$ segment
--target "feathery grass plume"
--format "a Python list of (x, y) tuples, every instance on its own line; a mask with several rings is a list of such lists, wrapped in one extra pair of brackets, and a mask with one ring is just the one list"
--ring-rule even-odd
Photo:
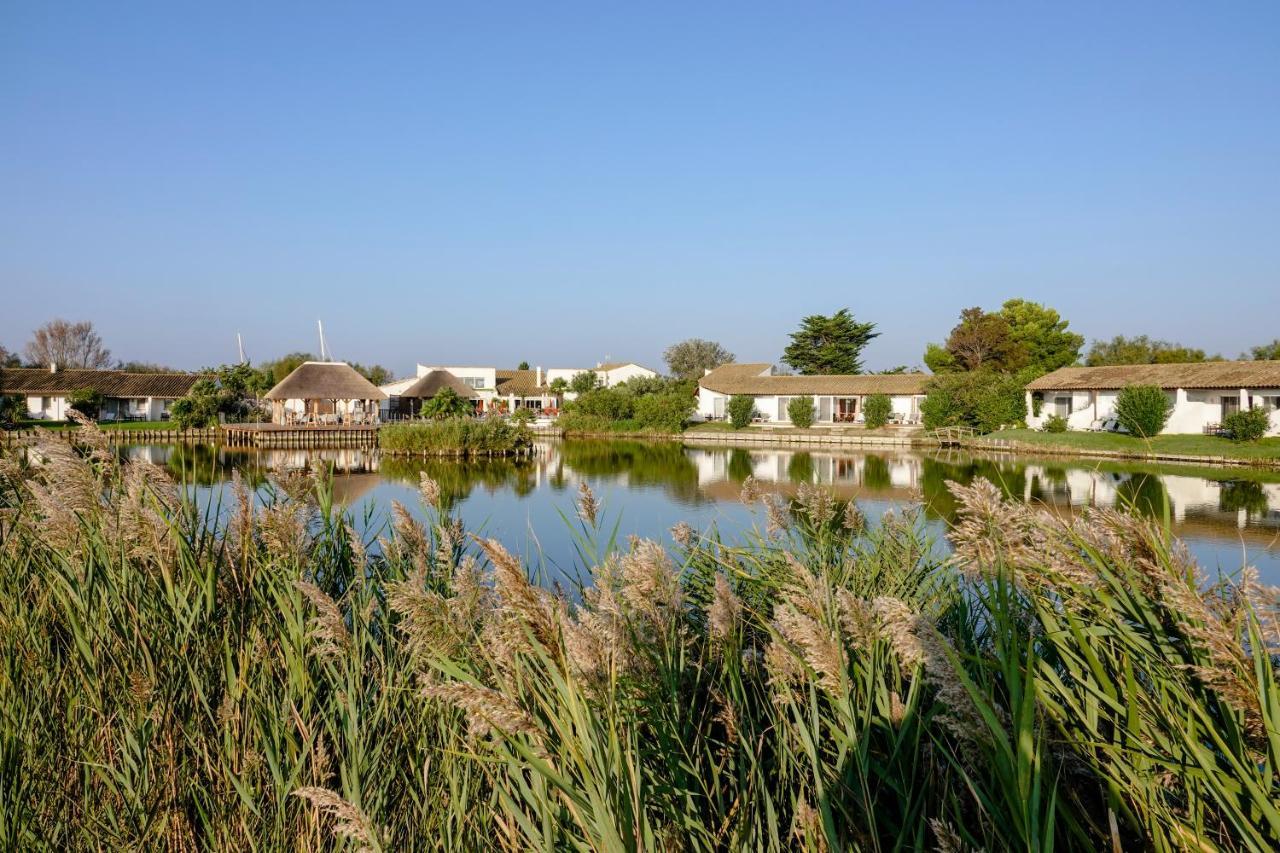
[(842, 516), (842, 526), (848, 531), (855, 534), (862, 533), (866, 528), (866, 517), (854, 500), (849, 500), (845, 504)]
[(766, 534), (771, 538), (780, 536), (790, 529), (791, 519), (785, 503), (777, 494), (769, 494), (764, 497), (763, 502), (766, 509)]
[(530, 582), (522, 564), (495, 539), (476, 539), (493, 567), (494, 593), (497, 599), (500, 619), (495, 627), (500, 648), (508, 654), (529, 651), (529, 635), (544, 648), (553, 648), (557, 637), (556, 611), (546, 590), (536, 587)]
[(707, 620), (709, 633), (713, 640), (722, 643), (729, 641), (737, 630), (741, 616), (742, 604), (723, 573), (717, 573), (714, 588), (713, 598), (707, 613)]
[(611, 588), (595, 587), (584, 591), (584, 603), (571, 618), (564, 620), (562, 627), (562, 638), (566, 660), (572, 672), (586, 683), (588, 689), (595, 694), (599, 693), (614, 671), (635, 671), (644, 664), (644, 657), (632, 653), (632, 642), (620, 606)]
[(966, 853), (967, 849), (955, 828), (947, 822), (938, 818), (929, 818), (929, 824), (936, 841), (936, 852), (941, 853)]
[(596, 526), (600, 505), (598, 500), (588, 483), (584, 480), (580, 483), (578, 491), (579, 497), (577, 504), (577, 513), (579, 518), (588, 525), (592, 527)]
[(419, 477), (419, 491), (423, 504), (439, 511), (441, 507), (441, 490), (438, 482), (434, 479), (424, 470)]
[(749, 475), (743, 481), (740, 493), (740, 499), (741, 503), (749, 507), (753, 506), (761, 498), (763, 491), (758, 480), (753, 475)]
[(81, 456), (70, 442), (42, 436), (36, 445), (31, 473), (36, 476), (26, 481), (27, 490), (33, 501), (39, 524), (32, 528), (36, 536), (57, 550), (75, 553), (81, 544), (82, 518), (86, 524), (97, 519), (101, 510), (105, 483), (91, 462)]
[(361, 809), (347, 801), (331, 790), (317, 787), (303, 787), (294, 791), (293, 795), (307, 801), (323, 814), (334, 819), (333, 833), (336, 838), (349, 839), (357, 844), (360, 853), (382, 850), (381, 832), (365, 813)]
[(835, 517), (835, 499), (831, 492), (806, 482), (801, 484), (798, 488), (796, 498), (797, 503), (812, 525), (816, 528), (823, 528)]
[[(823, 689), (833, 694), (839, 693), (842, 688), (842, 679), (846, 671), (845, 655), (839, 635), (816, 618), (801, 611), (793, 600), (774, 606), (774, 627), (778, 634), (817, 677), (817, 683)], [(792, 678), (799, 672), (795, 667), (785, 667), (782, 673)]]
[(77, 424), (76, 435), (76, 441), (87, 457), (94, 462), (107, 467), (103, 472), (104, 476), (110, 473), (109, 469), (114, 467), (116, 463), (116, 457), (111, 448), (106, 434), (98, 425), (96, 421), (84, 415), (75, 409), (70, 409), (68, 413), (68, 418)]
[(486, 687), (455, 681), (423, 687), (423, 693), (426, 697), (438, 700), (454, 706), (466, 715), (470, 733), (474, 737), (484, 736), (496, 730), (505, 734), (524, 734), (537, 737), (540, 733), (537, 724), (527, 712), (503, 693)]
[[(368, 559), (366, 547), (362, 538), (350, 523), (344, 522), (342, 526), (348, 546), (351, 552), (353, 565), (362, 567), (367, 565)], [(364, 573), (360, 571), (352, 581), (358, 583), (364, 578)]]
[(435, 551), (435, 563), (437, 571), (442, 573), (449, 572), (454, 569), (465, 534), (461, 518), (444, 518), (434, 528), (437, 545)]
[(665, 630), (679, 614), (682, 602), (682, 590), (675, 567), (667, 551), (658, 543), (651, 540), (641, 540), (634, 543), (630, 550), (617, 559), (620, 576), (619, 594), (629, 614), (639, 615), (657, 630)]
[(988, 741), (990, 735), (973, 699), (958, 676), (949, 656), (949, 644), (930, 620), (915, 612), (901, 599), (885, 596), (872, 601), (872, 608), (879, 620), (881, 632), (902, 662), (909, 667), (922, 667), (926, 680), (935, 687), (938, 699), (945, 709), (936, 719), (960, 738), (972, 742)]
[(793, 821), (792, 836), (798, 849), (807, 849), (825, 853), (829, 848), (820, 813), (806, 799), (802, 799), (797, 802)]
[(144, 461), (132, 461), (122, 466), (123, 493), (117, 503), (116, 515), (107, 517), (104, 527), (112, 540), (134, 558), (164, 564), (172, 557), (176, 542), (168, 520), (178, 503), (178, 489), (164, 469)]
[(317, 656), (338, 658), (345, 653), (350, 643), (350, 634), (337, 603), (313, 583), (298, 579), (294, 584), (316, 610), (316, 614), (311, 623), (311, 639), (317, 642), (314, 652)]
[(840, 588), (835, 591), (835, 600), (839, 625), (843, 635), (844, 642), (856, 649), (865, 650), (870, 648), (877, 638), (877, 634), (875, 616), (870, 603), (853, 595), (848, 589)]
[(253, 494), (244, 481), (238, 469), (232, 469), (230, 489), (234, 508), (229, 520), (225, 539), (230, 551), (242, 561), (247, 557), (248, 551), (254, 544), (255, 519)]
[(290, 501), (299, 504), (313, 504), (315, 500), (316, 474), (314, 470), (310, 468), (299, 469), (277, 470), (270, 475), (269, 479), (273, 488), (287, 496)]
[(451, 623), (451, 613), (449, 601), (435, 591), (425, 589), (412, 579), (387, 583), (387, 603), (401, 618), (398, 626), (404, 638), (411, 657), (418, 659), (433, 655), (449, 658), (459, 649), (460, 640)]
[(267, 553), (272, 558), (291, 563), (302, 563), (312, 543), (307, 528), (312, 511), (307, 505), (287, 500), (275, 502), (259, 514), (257, 527)]
[(671, 528), (670, 532), (674, 542), (684, 548), (689, 548), (692, 544), (696, 535), (694, 529), (686, 521), (680, 521)]

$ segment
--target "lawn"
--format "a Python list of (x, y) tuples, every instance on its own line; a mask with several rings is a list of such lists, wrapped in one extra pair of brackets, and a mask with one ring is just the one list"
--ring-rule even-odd
[(1044, 447), (1087, 451), (1092, 450), (1144, 454), (1192, 455), (1252, 459), (1280, 460), (1280, 438), (1268, 438), (1255, 442), (1236, 442), (1216, 436), (1194, 435), (1162, 435), (1147, 439), (1111, 433), (1077, 432), (1049, 433), (1025, 429), (1012, 429), (993, 433), (983, 438), (1005, 440)]
[[(168, 430), (177, 428), (169, 421), (121, 421), (117, 422), (108, 422), (97, 424), (101, 429), (108, 430)], [(31, 429), (36, 428), (56, 430), (76, 428), (77, 424), (67, 421), (31, 420), (18, 421), (17, 428), (22, 429)]]

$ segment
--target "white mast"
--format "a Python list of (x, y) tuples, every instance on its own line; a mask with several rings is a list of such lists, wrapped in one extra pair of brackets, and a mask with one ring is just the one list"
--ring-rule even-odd
[(331, 356), (327, 350), (323, 329), (322, 321), (318, 320), (317, 322), (318, 326), (320, 343), (320, 356), (322, 361), (326, 361), (331, 360)]
[(245, 353), (241, 334), (237, 331), (237, 340), (239, 355), (239, 362), (242, 364), (247, 364), (247, 359)]

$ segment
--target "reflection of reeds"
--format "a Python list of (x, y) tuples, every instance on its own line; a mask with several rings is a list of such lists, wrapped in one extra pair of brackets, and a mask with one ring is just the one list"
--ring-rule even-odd
[[(859, 509), (808, 487), (786, 511), (788, 528), (727, 543), (714, 531), (673, 530), (677, 557), (650, 540), (603, 544), (577, 604), (531, 581), (528, 568), (499, 542), (466, 537), (438, 491), (421, 479), (428, 524), (398, 507), (380, 554), (365, 554), (348, 518), (334, 512), (323, 479), (278, 479), (260, 506), (240, 487), (225, 525), (191, 507), (161, 472), (62, 444), (32, 449), (33, 465), (3, 464), (5, 516), (0, 560), (0, 849), (324, 849), (336, 842), (363, 849), (899, 849), (1275, 849), (1280, 839), (1280, 699), (1273, 657), (1278, 596), (1251, 577), (1208, 583), (1164, 529), (1120, 511), (1095, 511), (1065, 520), (1008, 501), (982, 481), (956, 490), (955, 557), (938, 560), (913, 508), (866, 526)], [(602, 518), (579, 504), (582, 522), (597, 530)]]

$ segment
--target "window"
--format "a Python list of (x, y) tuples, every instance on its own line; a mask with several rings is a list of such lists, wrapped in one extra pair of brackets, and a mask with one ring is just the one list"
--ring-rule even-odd
[(1240, 399), (1238, 395), (1236, 396), (1224, 396), (1220, 397), (1221, 407), (1221, 416), (1224, 421), (1226, 417), (1239, 411), (1240, 407)]
[(1073, 413), (1073, 395), (1067, 396), (1060, 396), (1055, 398), (1055, 413), (1059, 416), (1066, 417)]
[(790, 417), (788, 409), (788, 405), (793, 398), (789, 397), (777, 397), (777, 420), (784, 422), (790, 422)]
[(465, 377), (461, 377), (462, 382), (469, 387), (473, 389), (485, 389), (484, 376), (467, 376)]

